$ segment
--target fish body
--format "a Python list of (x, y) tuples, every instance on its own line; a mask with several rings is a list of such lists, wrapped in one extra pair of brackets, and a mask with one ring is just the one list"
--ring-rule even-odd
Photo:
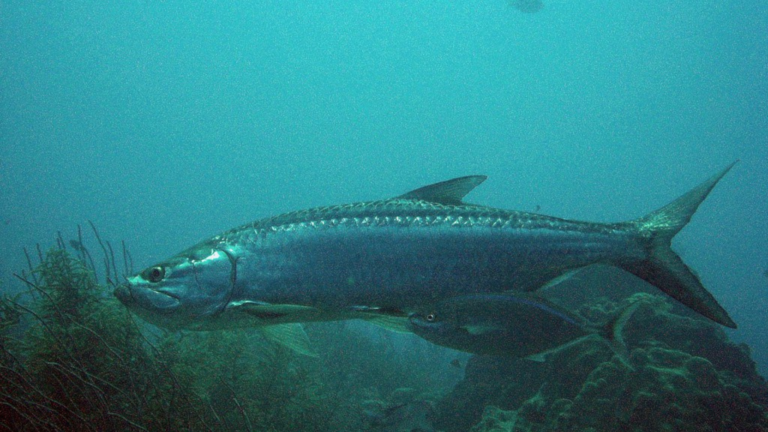
[(532, 292), (571, 271), (593, 264), (615, 265), (638, 275), (707, 317), (728, 326), (735, 326), (733, 321), (669, 247), (670, 239), (685, 225), (702, 200), (725, 173), (727, 169), (667, 206), (640, 219), (621, 223), (591, 223), (465, 203), (461, 199), (486, 178), (482, 176), (464, 177), (424, 187), (390, 199), (302, 210), (255, 221), (217, 235), (131, 277), (114, 292), (123, 303), (149, 321), (170, 328), (209, 329), (358, 318), (375, 320), (393, 316), (404, 320), (415, 307), (462, 295), (511, 291)]
[(419, 336), (435, 344), (475, 354), (534, 358), (552, 352), (593, 335), (602, 336), (620, 355), (625, 355), (626, 351), (621, 338), (621, 329), (640, 303), (635, 303), (622, 310), (602, 326), (595, 326), (577, 315), (535, 294), (519, 293), (481, 294), (456, 297), (442, 301), (435, 305), (410, 315), (410, 329)]
[(514, 212), (469, 205), (446, 205), (431, 202), (396, 199), (387, 201), (317, 209), (266, 220), (228, 232), (214, 239), (210, 248), (230, 245), (232, 255), (237, 257), (238, 283), (235, 287), (234, 301), (255, 299), (271, 304), (307, 305), (326, 311), (344, 312), (355, 306), (364, 306), (372, 310), (401, 310), (414, 305), (463, 294), (499, 290), (532, 291), (572, 269), (607, 260), (620, 254), (641, 258), (645, 252), (632, 237), (631, 227), (619, 225), (605, 226), (567, 221), (523, 212)]

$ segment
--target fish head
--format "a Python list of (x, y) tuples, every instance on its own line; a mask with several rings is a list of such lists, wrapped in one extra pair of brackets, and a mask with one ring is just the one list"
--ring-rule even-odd
[(419, 336), (429, 341), (443, 345), (448, 341), (455, 339), (461, 332), (460, 328), (449, 320), (445, 319), (444, 315), (438, 311), (433, 309), (425, 309), (422, 311), (417, 311), (409, 314), (408, 321), (408, 329)]
[(411, 309), (408, 317), (410, 327), (414, 330), (430, 333), (437, 335), (447, 333), (452, 334), (466, 324), (471, 317), (467, 317), (464, 296), (452, 297), (435, 303), (418, 305)]
[(482, 354), (489, 350), (489, 345), (493, 344), (499, 335), (503, 336), (505, 331), (488, 320), (488, 313), (481, 310), (473, 310), (471, 302), (463, 298), (456, 298), (441, 302), (432, 307), (414, 311), (409, 315), (408, 324), (408, 329), (425, 340), (443, 346), (467, 352)]
[(231, 297), (236, 280), (236, 259), (234, 254), (225, 247), (215, 244), (202, 244), (191, 248), (167, 260), (149, 267), (137, 274), (127, 278), (127, 282), (117, 287), (114, 293), (116, 297), (132, 311), (150, 323), (170, 329), (203, 329), (212, 322), (216, 321), (226, 307)]

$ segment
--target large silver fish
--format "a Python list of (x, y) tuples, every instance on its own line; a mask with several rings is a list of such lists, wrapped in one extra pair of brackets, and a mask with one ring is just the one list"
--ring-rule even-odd
[(688, 223), (694, 211), (732, 165), (668, 205), (641, 218), (623, 223), (592, 223), (463, 203), (463, 197), (487, 178), (483, 176), (468, 176), (430, 185), (390, 199), (309, 209), (263, 219), (219, 234), (133, 276), (114, 293), (127, 306), (148, 321), (164, 327), (203, 330), (312, 321), (364, 318), (383, 325), (391, 316), (407, 321), (407, 314), (416, 307), (460, 295), (512, 291), (534, 291), (575, 270), (594, 264), (612, 265), (637, 275), (702, 315), (725, 326), (736, 328), (735, 323), (670, 247), (671, 238)]

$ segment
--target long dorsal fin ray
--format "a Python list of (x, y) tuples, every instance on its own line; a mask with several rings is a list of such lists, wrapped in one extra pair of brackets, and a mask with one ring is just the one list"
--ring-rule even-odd
[(462, 198), (484, 181), (486, 180), (487, 176), (481, 175), (472, 175), (453, 179), (425, 186), (396, 197), (397, 199), (420, 200), (449, 205), (458, 205), (462, 204)]

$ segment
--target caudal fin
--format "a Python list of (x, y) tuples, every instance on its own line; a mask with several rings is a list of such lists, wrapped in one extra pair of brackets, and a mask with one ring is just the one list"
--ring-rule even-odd
[(606, 322), (598, 329), (598, 334), (604, 338), (610, 346), (612, 350), (616, 353), (623, 362), (629, 365), (629, 353), (623, 337), (623, 329), (627, 322), (632, 316), (640, 305), (645, 301), (641, 299), (628, 304), (625, 308), (619, 310)]
[(735, 161), (725, 169), (674, 201), (660, 209), (632, 222), (637, 228), (640, 238), (647, 243), (648, 255), (647, 259), (638, 261), (623, 261), (615, 264), (623, 269), (649, 282), (680, 302), (702, 315), (718, 323), (731, 328), (736, 328), (736, 324), (718, 302), (703, 286), (698, 278), (671, 248), (671, 240), (689, 221), (699, 206), (718, 182), (736, 163)]

